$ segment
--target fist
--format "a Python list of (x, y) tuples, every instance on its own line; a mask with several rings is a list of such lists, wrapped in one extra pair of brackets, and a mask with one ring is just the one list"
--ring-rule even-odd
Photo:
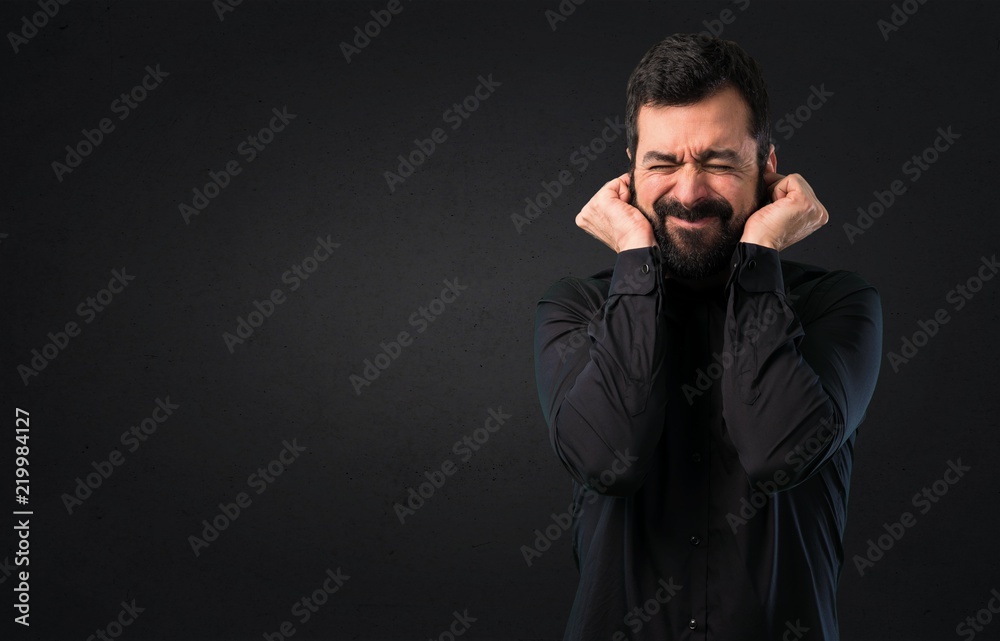
[(771, 194), (771, 203), (751, 214), (746, 221), (741, 241), (769, 247), (780, 251), (801, 240), (828, 222), (829, 218), (827, 210), (818, 200), (812, 189), (800, 174), (792, 174), (785, 176), (770, 171), (763, 176)]
[(656, 244), (652, 226), (644, 214), (630, 204), (629, 174), (627, 173), (608, 182), (597, 192), (576, 217), (576, 225), (618, 253), (629, 249), (652, 246)]

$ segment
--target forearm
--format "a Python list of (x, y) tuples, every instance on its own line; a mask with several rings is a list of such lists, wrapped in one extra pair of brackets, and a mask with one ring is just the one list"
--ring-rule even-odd
[(576, 480), (604, 494), (625, 495), (634, 492), (641, 484), (651, 462), (664, 425), (665, 410), (662, 315), (662, 270), (657, 249), (647, 247), (619, 253), (607, 300), (589, 319), (561, 306), (547, 296), (540, 301), (536, 317), (535, 340), (536, 382), (550, 432), (550, 441), (559, 458)]
[(858, 426), (874, 390), (881, 356), (881, 309), (875, 288), (856, 283), (851, 275), (830, 275), (822, 296), (817, 295), (809, 310), (808, 331), (785, 292), (777, 250), (751, 244), (741, 244), (735, 255), (736, 266), (730, 283), (723, 349), (734, 356), (734, 364), (723, 374), (724, 419), (750, 482), (774, 480), (777, 475), (785, 475), (791, 487), (807, 478), (841, 447)]

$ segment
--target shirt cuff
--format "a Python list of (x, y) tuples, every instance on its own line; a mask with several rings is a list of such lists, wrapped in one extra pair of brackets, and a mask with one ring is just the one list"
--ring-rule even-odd
[(733, 253), (731, 261), (732, 270), (727, 286), (727, 290), (736, 283), (745, 291), (750, 292), (769, 292), (784, 293), (784, 286), (780, 260), (778, 251), (772, 248), (751, 243), (739, 242)]
[(660, 251), (658, 246), (653, 246), (630, 249), (619, 252), (616, 262), (609, 290), (609, 295), (624, 294), (633, 294), (644, 295), (654, 291), (657, 282), (662, 280), (662, 266)]

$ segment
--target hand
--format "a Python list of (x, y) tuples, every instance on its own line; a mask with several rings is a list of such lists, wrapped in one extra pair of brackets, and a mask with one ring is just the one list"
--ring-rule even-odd
[(629, 249), (654, 246), (656, 242), (652, 226), (643, 213), (630, 204), (629, 174), (627, 173), (608, 182), (597, 192), (576, 217), (575, 222), (582, 229), (618, 253)]
[(827, 210), (818, 200), (812, 189), (800, 174), (792, 174), (785, 176), (768, 171), (763, 178), (771, 192), (771, 203), (751, 214), (747, 219), (740, 241), (769, 247), (780, 251), (801, 240), (828, 222), (829, 218)]

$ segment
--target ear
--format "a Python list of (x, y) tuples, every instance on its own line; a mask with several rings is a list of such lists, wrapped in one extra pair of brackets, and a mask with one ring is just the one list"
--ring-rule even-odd
[(626, 153), (629, 159), (630, 163), (632, 162), (632, 158), (631, 153), (628, 147), (626, 147)]
[(770, 151), (766, 162), (765, 167), (766, 172), (776, 173), (776, 159), (775, 148), (773, 144), (770, 147)]

